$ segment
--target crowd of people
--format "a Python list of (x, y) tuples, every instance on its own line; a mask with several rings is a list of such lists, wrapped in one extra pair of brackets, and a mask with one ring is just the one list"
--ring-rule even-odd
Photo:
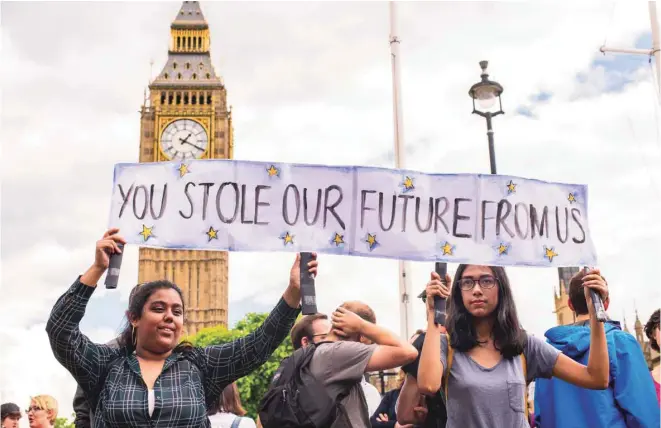
[[(226, 344), (198, 347), (181, 340), (186, 309), (181, 289), (166, 279), (138, 285), (130, 292), (126, 326), (116, 339), (106, 344), (95, 344), (80, 332), (79, 325), (89, 300), (109, 264), (109, 257), (125, 243), (117, 229), (108, 230), (96, 244), (94, 262), (54, 304), (46, 329), (55, 358), (71, 373), (79, 386), (74, 399), (77, 427), (185, 427), (262, 428), (473, 427), (660, 427), (659, 366), (649, 373), (640, 345), (614, 321), (597, 321), (589, 292), (596, 291), (608, 307), (608, 285), (598, 269), (580, 271), (569, 283), (570, 306), (576, 316), (575, 324), (551, 328), (544, 339), (526, 333), (520, 322), (505, 268), (460, 264), (453, 278), (432, 273), (422, 298), (427, 310), (427, 325), (407, 341), (379, 325), (374, 311), (365, 302), (346, 301), (331, 314), (308, 315), (300, 318), (300, 254), (295, 258), (286, 290), (262, 325), (246, 336)], [(273, 377), (269, 392), (263, 397), (256, 420), (246, 417), (235, 381), (262, 365), (289, 335), (295, 352), (283, 361)], [(52, 427), (57, 417), (58, 403), (53, 397), (42, 395), (31, 398), (27, 414), (31, 428)], [(365, 378), (368, 372), (399, 368), (398, 387), (382, 396)], [(16, 403), (2, 403), (2, 427), (17, 427), (22, 414)], [(657, 309), (644, 329), (654, 349), (660, 350), (659, 313)], [(447, 318), (443, 326), (435, 323), (434, 302), (439, 297), (447, 300)], [(314, 276), (319, 272), (316, 254), (307, 266)], [(531, 382), (535, 382), (534, 398), (527, 396)]]

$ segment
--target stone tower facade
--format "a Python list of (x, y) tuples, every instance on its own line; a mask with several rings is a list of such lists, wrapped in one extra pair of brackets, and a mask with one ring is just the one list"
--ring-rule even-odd
[(568, 303), (569, 299), (569, 284), (571, 279), (580, 269), (576, 267), (562, 267), (558, 269), (559, 285), (558, 289), (554, 294), (555, 312), (557, 321), (557, 325), (567, 325), (575, 322), (575, 316), (569, 307)]
[[(158, 76), (149, 84), (149, 92), (141, 109), (140, 162), (152, 162), (171, 161), (184, 163), (194, 159), (231, 159), (233, 155), (233, 135), (231, 109), (227, 105), (227, 93), (221, 77), (217, 75), (211, 61), (209, 27), (197, 1), (184, 1), (170, 28), (168, 59)], [(228, 252), (214, 251), (171, 250), (141, 248), (139, 252), (139, 283), (160, 279), (170, 279), (182, 288), (186, 310), (185, 333), (194, 334), (203, 328), (218, 325), (227, 326), (228, 312)]]

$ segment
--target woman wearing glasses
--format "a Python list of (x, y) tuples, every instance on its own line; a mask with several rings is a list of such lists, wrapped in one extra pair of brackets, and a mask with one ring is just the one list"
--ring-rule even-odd
[[(452, 287), (451, 293), (435, 272), (426, 287), (428, 328), (421, 355), (417, 383), (422, 394), (435, 394), (443, 385), (448, 415), (446, 428), (465, 427), (528, 427), (526, 408), (526, 386), (531, 380), (554, 376), (578, 386), (593, 389), (605, 389), (609, 381), (609, 366), (604, 325), (596, 320), (588, 289), (598, 292), (605, 301), (607, 297), (607, 285), (596, 269), (584, 276), (583, 283), (590, 310), (591, 335), (589, 363), (584, 366), (561, 354), (553, 347), (537, 337), (527, 335), (520, 325), (508, 278), (503, 267), (468, 265), (462, 265), (457, 268), (455, 283), (447, 275), (444, 281)], [(434, 296), (451, 299), (446, 327), (434, 323)]]
[(28, 418), (30, 428), (51, 428), (54, 426), (58, 413), (58, 404), (54, 397), (47, 395), (39, 395), (31, 398), (30, 406), (26, 411)]

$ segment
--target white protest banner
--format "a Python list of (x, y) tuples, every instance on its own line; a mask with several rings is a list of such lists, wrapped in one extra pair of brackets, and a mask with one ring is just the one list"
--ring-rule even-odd
[(115, 168), (109, 226), (119, 228), (129, 244), (162, 248), (243, 251), (302, 251), (424, 261), (525, 266), (580, 266), (597, 264), (588, 224), (587, 187), (583, 185), (554, 183), (508, 176), (469, 174), (427, 174), (413, 171), (366, 167), (309, 165), (225, 160), (198, 160), (179, 163), (118, 164)]

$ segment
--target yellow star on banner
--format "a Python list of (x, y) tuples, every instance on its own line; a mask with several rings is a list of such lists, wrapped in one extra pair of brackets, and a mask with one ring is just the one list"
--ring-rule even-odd
[(498, 253), (499, 255), (506, 254), (507, 254), (508, 250), (509, 250), (509, 246), (502, 243), (497, 247)]
[(273, 165), (271, 165), (267, 170), (268, 176), (271, 177), (278, 176), (279, 174), (279, 170)]
[(217, 236), (218, 230), (215, 230), (211, 225), (209, 229), (207, 232), (205, 232), (208, 237), (208, 242), (209, 242), (213, 239), (218, 239), (218, 234)]
[(510, 180), (511, 181), (507, 184), (508, 194), (515, 193), (516, 191), (516, 184), (514, 183)]
[(576, 198), (575, 197), (574, 193), (569, 193), (568, 197), (568, 201), (571, 203), (577, 202)]
[(402, 184), (404, 188), (405, 191), (412, 190), (414, 189), (414, 183), (412, 178), (408, 176), (406, 176)]
[(443, 255), (453, 255), (453, 252), (454, 248), (450, 243), (446, 241), (441, 247), (442, 251), (443, 251)]
[(548, 258), (549, 262), (552, 262), (554, 257), (558, 256), (558, 254), (554, 251), (554, 247), (549, 248), (545, 246), (544, 247), (545, 253), (544, 257)]
[(189, 167), (187, 164), (183, 163), (182, 162), (177, 170), (179, 171), (181, 177), (185, 176), (185, 175), (191, 171), (189, 171)]
[(142, 232), (139, 233), (139, 235), (143, 236), (144, 241), (146, 242), (150, 237), (154, 236), (152, 231), (153, 227), (147, 227), (147, 226), (143, 224), (142, 228)]
[(343, 235), (341, 235), (337, 233), (336, 232), (332, 240), (332, 242), (337, 246), (341, 245), (339, 244), (344, 244)]
[(368, 233), (367, 237), (365, 240), (366, 244), (367, 242), (370, 250), (371, 250), (375, 248), (378, 244), (375, 233), (374, 235)]
[(279, 237), (283, 240), (283, 245), (292, 244), (294, 243), (294, 235), (292, 235), (288, 232)]

